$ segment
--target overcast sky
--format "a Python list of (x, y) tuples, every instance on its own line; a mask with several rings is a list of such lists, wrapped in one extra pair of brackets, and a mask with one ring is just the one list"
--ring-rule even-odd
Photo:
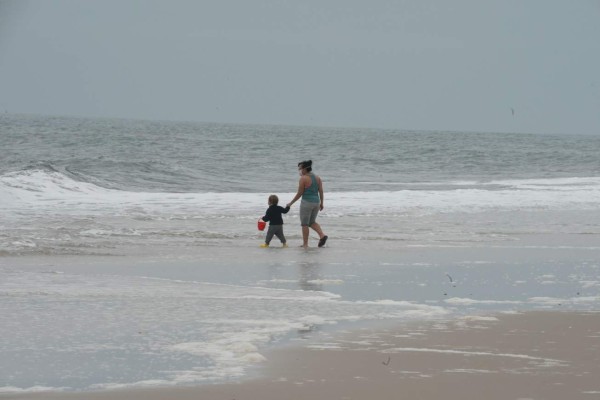
[(600, 0), (451, 0), (329, 0), (217, 0), (213, 1), (51, 0), (0, 0), (0, 108), (3, 112), (225, 122), (463, 131), (600, 134)]

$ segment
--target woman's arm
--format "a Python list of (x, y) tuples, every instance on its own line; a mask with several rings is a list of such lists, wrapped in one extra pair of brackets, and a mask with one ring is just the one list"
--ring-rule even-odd
[(317, 178), (318, 185), (318, 189), (320, 197), (320, 210), (322, 211), (324, 207), (324, 193), (322, 181), (320, 177)]
[(286, 207), (291, 207), (302, 195), (305, 189), (304, 183), (303, 182), (303, 178), (305, 177), (301, 177), (299, 181), (297, 193), (296, 194), (292, 201), (287, 204)]

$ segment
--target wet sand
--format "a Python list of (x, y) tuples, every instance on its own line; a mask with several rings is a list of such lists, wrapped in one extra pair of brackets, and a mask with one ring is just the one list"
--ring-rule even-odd
[(324, 335), (302, 347), (291, 346), (267, 352), (261, 378), (238, 383), (185, 387), (77, 393), (41, 393), (0, 396), (11, 399), (153, 400), (164, 399), (265, 400), (274, 399), (443, 399), (447, 400), (544, 399), (568, 400), (585, 399), (600, 399), (600, 312), (567, 312), (538, 311), (522, 313), (465, 317), (448, 321), (423, 322), (338, 333), (330, 336)]

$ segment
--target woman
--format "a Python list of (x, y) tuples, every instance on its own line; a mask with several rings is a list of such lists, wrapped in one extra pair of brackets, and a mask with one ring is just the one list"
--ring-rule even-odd
[(291, 202), (286, 205), (290, 208), (296, 201), (302, 197), (300, 208), (300, 219), (302, 228), (303, 244), (304, 249), (308, 247), (309, 227), (316, 231), (320, 238), (318, 243), (318, 247), (323, 247), (329, 237), (324, 234), (320, 226), (316, 221), (317, 213), (324, 208), (324, 197), (322, 181), (320, 177), (312, 174), (312, 160), (298, 162), (298, 169), (300, 177), (297, 193)]

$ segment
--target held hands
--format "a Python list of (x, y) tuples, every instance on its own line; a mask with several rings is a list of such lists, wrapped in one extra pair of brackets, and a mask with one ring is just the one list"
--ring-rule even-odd
[[(324, 208), (324, 205), (322, 201), (320, 204), (320, 210), (321, 212)], [(290, 207), (294, 204), (292, 203), (288, 203), (287, 205), (286, 203), (286, 208), (292, 208)]]

